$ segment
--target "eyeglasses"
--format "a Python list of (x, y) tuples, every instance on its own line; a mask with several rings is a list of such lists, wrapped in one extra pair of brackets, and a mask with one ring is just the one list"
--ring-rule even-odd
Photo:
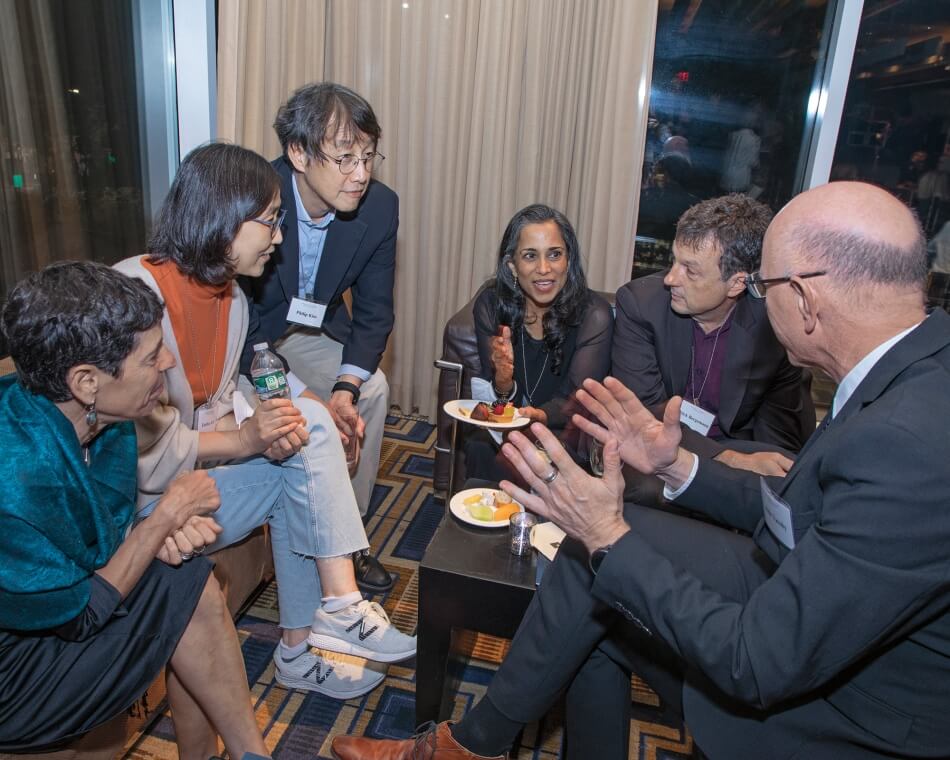
[(359, 163), (362, 162), (367, 173), (371, 173), (376, 168), (378, 168), (385, 159), (384, 155), (378, 152), (374, 152), (362, 158), (354, 155), (348, 154), (337, 158), (329, 157), (329, 160), (337, 164), (340, 171), (343, 175), (348, 175), (354, 171)]
[(779, 277), (763, 279), (759, 272), (754, 272), (747, 276), (745, 280), (746, 288), (750, 295), (758, 299), (762, 299), (766, 297), (766, 292), (769, 285), (785, 283), (789, 282), (795, 277), (803, 279), (826, 275), (827, 271), (816, 271)]
[(285, 209), (280, 209), (273, 220), (267, 220), (256, 218), (248, 220), (261, 224), (270, 228), (272, 238), (276, 237), (278, 231), (287, 213)]

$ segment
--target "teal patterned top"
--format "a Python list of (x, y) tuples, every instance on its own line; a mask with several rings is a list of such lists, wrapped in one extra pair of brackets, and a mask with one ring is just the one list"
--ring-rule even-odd
[(80, 614), (89, 600), (91, 575), (107, 563), (123, 539), (133, 517), (136, 491), (136, 440), (133, 423), (125, 422), (109, 426), (93, 440), (89, 448), (90, 464), (86, 466), (73, 425), (50, 400), (24, 389), (12, 374), (0, 379), (0, 571), (0, 629), (29, 631), (59, 626)]

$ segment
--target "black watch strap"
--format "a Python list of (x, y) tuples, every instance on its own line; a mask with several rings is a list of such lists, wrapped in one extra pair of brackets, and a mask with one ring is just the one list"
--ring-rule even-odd
[(331, 392), (332, 393), (339, 391), (346, 391), (352, 393), (353, 401), (354, 406), (359, 400), (360, 396), (360, 388), (353, 383), (346, 381), (337, 381), (333, 386)]
[(591, 554), (589, 560), (589, 567), (592, 573), (596, 575), (603, 561), (612, 547), (612, 544), (595, 549)]

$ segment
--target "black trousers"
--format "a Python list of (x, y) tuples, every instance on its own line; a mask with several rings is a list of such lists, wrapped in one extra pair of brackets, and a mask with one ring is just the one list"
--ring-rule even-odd
[[(681, 712), (684, 665), (665, 643), (644, 633), (615, 611), (596, 600), (590, 592), (593, 581), (584, 547), (571, 539), (562, 544), (520, 626), (508, 654), (489, 686), (488, 696), (496, 707), (512, 720), (525, 723), (539, 719), (566, 689), (567, 693), (567, 756), (569, 760), (627, 758), (630, 716), (630, 673), (635, 672), (650, 684), (666, 704)], [(749, 538), (713, 525), (656, 509), (626, 504), (625, 517), (629, 525), (672, 562), (700, 579), (710, 588), (738, 601), (745, 601), (775, 568)]]

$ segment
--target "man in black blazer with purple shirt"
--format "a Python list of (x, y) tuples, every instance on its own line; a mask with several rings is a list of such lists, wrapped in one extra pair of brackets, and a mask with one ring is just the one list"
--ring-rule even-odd
[(673, 395), (680, 395), (715, 417), (707, 434), (683, 426), (686, 445), (696, 453), (736, 467), (766, 474), (782, 474), (792, 463), (786, 455), (797, 453), (815, 427), (815, 410), (801, 368), (790, 365), (784, 348), (776, 339), (762, 303), (745, 295), (745, 278), (760, 266), (762, 239), (773, 214), (765, 205), (743, 195), (734, 194), (700, 202), (681, 215), (673, 245), (674, 263), (668, 272), (632, 280), (617, 291), (611, 374), (632, 390), (643, 403), (659, 412)]

